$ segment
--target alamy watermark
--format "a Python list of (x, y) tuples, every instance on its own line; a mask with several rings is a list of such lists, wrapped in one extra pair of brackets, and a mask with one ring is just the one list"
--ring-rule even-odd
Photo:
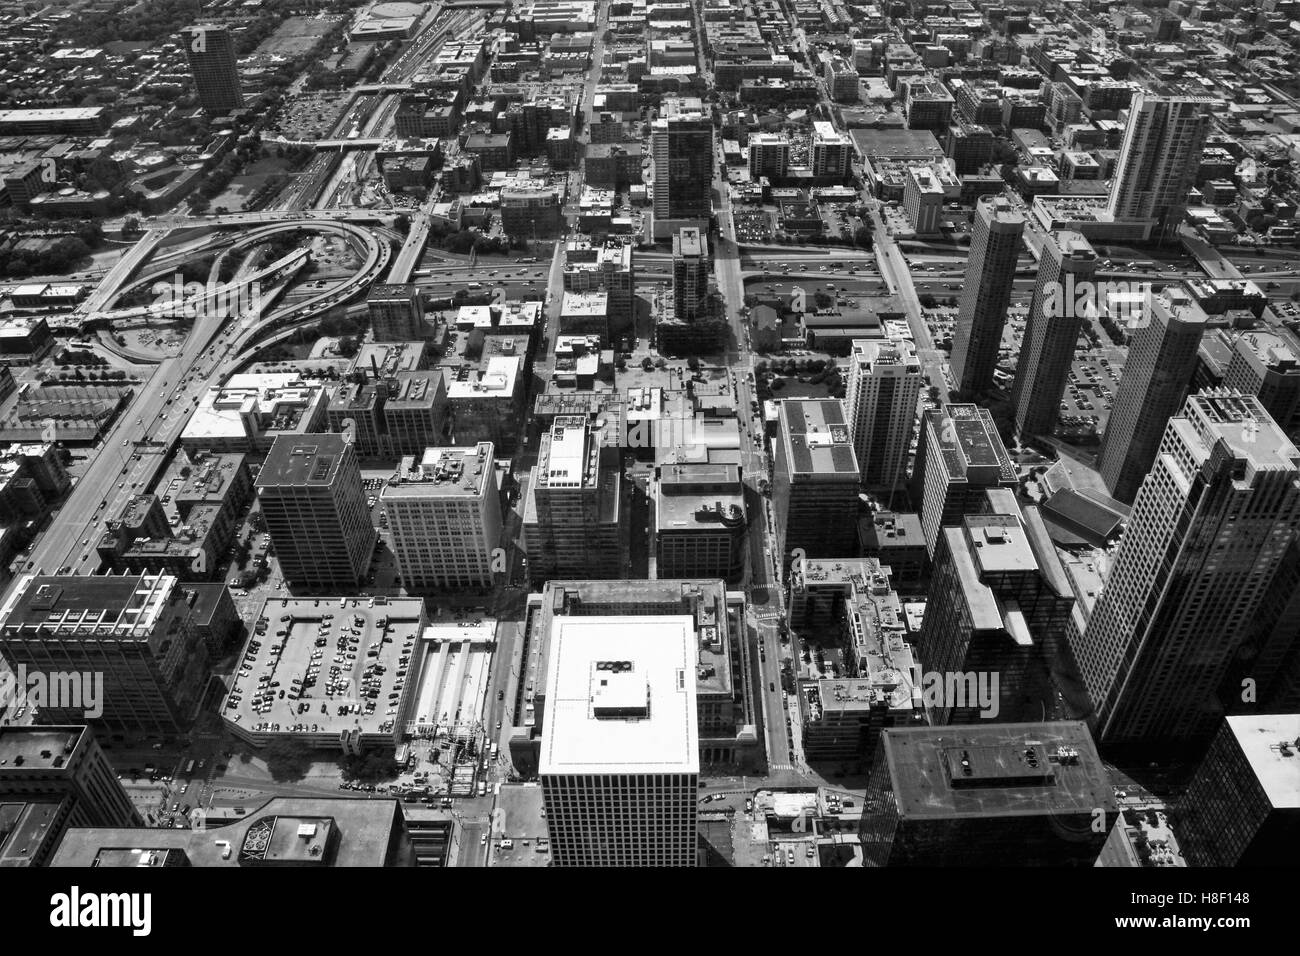
[(922, 671), (921, 666), (913, 664), (913, 685), (921, 696), (921, 702), (927, 711), (953, 709), (976, 709), (982, 719), (996, 719), (1000, 711), (1000, 677), (997, 671)]
[(1048, 282), (1040, 292), (1042, 313), (1049, 318), (1100, 318), (1108, 315), (1119, 324), (1131, 329), (1147, 325), (1150, 317), (1148, 302), (1153, 289), (1151, 283), (1142, 281), (1076, 279), (1075, 273), (1065, 273), (1064, 281)]
[(170, 280), (160, 280), (150, 288), (155, 300), (152, 304), (174, 317), (225, 319), (236, 315), (244, 324), (253, 324), (261, 319), (264, 303), (260, 282), (255, 280), (249, 283), (227, 284), (193, 281), (187, 282), (179, 272)]
[(15, 671), (0, 672), (0, 704), (8, 704), (16, 711), (30, 706), (39, 709), (80, 711), (83, 717), (90, 720), (99, 719), (103, 714), (104, 690), (104, 676), (102, 672), (57, 671), (53, 672), (29, 671), (25, 664), (19, 664)]

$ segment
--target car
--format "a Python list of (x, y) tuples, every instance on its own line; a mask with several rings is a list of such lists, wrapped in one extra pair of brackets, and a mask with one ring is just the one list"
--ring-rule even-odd
[(787, 849), (787, 865), (794, 865), (794, 854), (792, 849)]

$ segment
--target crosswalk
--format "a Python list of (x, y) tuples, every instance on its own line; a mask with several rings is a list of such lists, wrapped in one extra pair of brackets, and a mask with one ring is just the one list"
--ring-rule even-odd
[(769, 764), (769, 773), (777, 773), (785, 771), (794, 771), (795, 769), (793, 765), (787, 763)]

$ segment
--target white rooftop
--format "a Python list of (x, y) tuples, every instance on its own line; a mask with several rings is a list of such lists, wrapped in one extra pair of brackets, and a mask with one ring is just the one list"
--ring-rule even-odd
[(695, 669), (697, 661), (694, 620), (688, 615), (559, 617), (552, 624), (540, 774), (649, 773), (699, 773)]

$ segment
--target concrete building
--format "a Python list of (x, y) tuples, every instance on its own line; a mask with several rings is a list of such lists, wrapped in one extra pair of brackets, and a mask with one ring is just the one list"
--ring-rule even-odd
[(508, 456), (516, 451), (523, 424), (523, 400), (527, 385), (524, 367), (525, 357), (514, 347), (488, 357), (480, 367), (457, 373), (457, 379), (449, 383), (447, 390), (447, 403), (454, 444), (465, 446), (485, 441), (492, 442), (497, 453)]
[(1187, 203), (1189, 191), (1195, 183), (1204, 143), (1210, 128), (1210, 114), (1217, 102), (1210, 97), (1141, 95), (1134, 98), (1129, 110), (1118, 162), (1110, 193), (1108, 212), (1117, 220), (1140, 220), (1167, 231), (1177, 224)]
[(943, 527), (917, 650), (928, 671), (945, 675), (961, 675), (961, 682), (930, 695), (926, 701), (927, 718), (932, 725), (973, 723), (990, 719), (1013, 722), (1041, 716), (1054, 705), (1056, 691), (1050, 674), (1065, 670), (1061, 663), (1068, 660), (1065, 633), (1074, 602), (1069, 582), (1036, 508), (1020, 509), (1011, 490), (997, 489), (987, 492), (986, 514), (964, 516), (959, 527)]
[(856, 555), (856, 522), (861, 475), (842, 401), (828, 400), (788, 400), (777, 403), (778, 418), (771, 503), (779, 560), (785, 563), (798, 548), (807, 557), (843, 557)]
[(0, 609), (0, 652), (14, 674), (42, 675), (60, 685), (59, 699), (37, 704), (38, 721), (62, 724), (92, 721), (96, 726), (118, 733), (169, 735), (181, 732), (192, 722), (209, 676), (210, 655), (196, 611), (196, 586), (185, 586), (169, 575), (52, 576), (31, 574), (21, 577)]
[(854, 149), (852, 140), (848, 135), (838, 132), (830, 122), (816, 120), (813, 124), (813, 132), (811, 146), (811, 161), (813, 177), (839, 180), (848, 176), (851, 171)]
[(1300, 405), (1300, 359), (1294, 339), (1276, 332), (1264, 330), (1252, 330), (1242, 334), (1234, 341), (1232, 355), (1224, 375), (1223, 385), (1256, 396), (1269, 415), (1285, 430), (1289, 427)]
[(887, 340), (859, 339), (853, 341), (846, 394), (846, 411), (863, 484), (868, 487), (891, 489), (906, 481), (909, 449), (922, 385), (922, 373), (913, 343), (896, 337)]
[(236, 60), (233, 37), (226, 27), (213, 25), (195, 25), (181, 32), (199, 101), (207, 113), (225, 113), (243, 106), (244, 102)]
[(610, 326), (609, 333), (617, 338), (624, 337), (634, 328), (635, 288), (634, 250), (631, 243), (613, 239), (594, 244), (588, 237), (574, 237), (566, 240), (564, 268), (562, 275), (564, 292), (604, 292), (607, 296), (607, 313)]
[(689, 678), (697, 665), (695, 620), (685, 615), (559, 617), (551, 634), (546, 689), (547, 708), (539, 768), (554, 866), (694, 867), (697, 837), (696, 821), (700, 762), (695, 682)]
[(730, 581), (738, 580), (744, 569), (744, 545), (747, 522), (743, 486), (738, 464), (680, 463), (657, 466), (651, 496), (654, 502), (656, 571), (659, 578), (718, 578)]
[(710, 270), (710, 262), (707, 237), (697, 226), (680, 229), (673, 237), (673, 291), (675, 316), (691, 321), (707, 309)]
[(1083, 322), (1095, 297), (1087, 295), (1096, 272), (1099, 259), (1092, 247), (1080, 233), (1062, 230), (1045, 237), (1034, 291), (1023, 337), (1012, 394), (1017, 433), (1022, 441), (1035, 436), (1051, 437), (1058, 417), (1058, 407), (1067, 384)]
[(941, 536), (941, 528), (959, 525), (963, 516), (977, 513), (983, 508), (988, 488), (1014, 488), (1018, 485), (1016, 468), (998, 434), (991, 415), (986, 409), (973, 404), (946, 404), (941, 411), (926, 411), (923, 415), (911, 491), (912, 500), (918, 505), (928, 551), (933, 561)]
[[(1218, 726), (1224, 705), (1218, 696), (1239, 648), (1250, 640), (1279, 569), (1300, 532), (1300, 453), (1255, 398), (1225, 389), (1203, 391), (1188, 400), (1181, 414), (1170, 419), (1147, 479), (1140, 485), (1128, 526), (1082, 636), (1072, 632), (1073, 648), (1095, 711), (1098, 738), (1107, 744), (1202, 746)], [(1251, 670), (1261, 687), (1272, 682), (1263, 660)]]
[(537, 464), (531, 471), (523, 518), (523, 535), (531, 579), (535, 582), (558, 578), (607, 578), (623, 576), (620, 556), (621, 474), (615, 461), (602, 462), (601, 438), (586, 417), (565, 415), (556, 417), (549, 432), (542, 436)]
[(652, 196), (653, 228), (655, 238), (667, 239), (684, 226), (707, 227), (712, 215), (711, 195), (714, 166), (713, 124), (700, 99), (692, 97), (674, 97), (663, 100), (659, 118), (653, 122), (651, 135), (654, 175)]
[(326, 427), (328, 398), (324, 386), (318, 382), (304, 381), (297, 373), (242, 373), (232, 375), (223, 386), (211, 386), (202, 397), (181, 434), (181, 444), (188, 451), (266, 453), (279, 437), (294, 437), (321, 431)]
[(1176, 807), (1188, 863), (1198, 867), (1293, 867), (1294, 848), (1300, 835), (1300, 763), (1296, 762), (1300, 736), (1300, 714), (1260, 714), (1227, 717), (1221, 724), (1191, 783)]
[(904, 184), (904, 210), (916, 234), (922, 236), (939, 235), (945, 197), (943, 187), (930, 169), (923, 166), (910, 166)]
[(418, 287), (413, 284), (383, 284), (372, 287), (367, 297), (367, 301), (375, 342), (400, 342), (421, 340), (426, 334), (423, 305)]
[(69, 827), (100, 826), (142, 826), (139, 815), (90, 729), (83, 725), (0, 727), (0, 849), (0, 868), (44, 866), (49, 863)]
[(500, 543), (502, 524), (500, 496), (492, 444), (485, 442), (470, 448), (428, 448), (420, 460), (406, 456), (380, 494), (393, 535), (393, 546), (406, 592), (416, 594), (445, 589), (493, 586), (495, 571), (504, 571), (503, 563), (494, 564), (494, 554)]
[(1001, 345), (1002, 334), (1015, 276), (1024, 228), (1024, 217), (1005, 197), (980, 198), (975, 215), (975, 224), (955, 329), (950, 363), (955, 384), (960, 391), (972, 398), (988, 392), (992, 388)]
[(1184, 290), (1171, 286), (1159, 294), (1148, 291), (1131, 342), (1111, 414), (1103, 436), (1098, 469), (1112, 497), (1126, 504), (1132, 504), (1142, 482), (1150, 470), (1170, 418), (1178, 411), (1196, 370), (1198, 348), (1209, 318)]
[(1110, 780), (1086, 725), (1078, 720), (1040, 723), (987, 723), (958, 727), (891, 728), (881, 732), (881, 756), (873, 767), (864, 802), (860, 833), (868, 866), (1033, 866), (1094, 865), (1118, 810)]
[(784, 134), (754, 132), (749, 135), (747, 154), (751, 180), (756, 181), (764, 176), (770, 179), (782, 179), (786, 177), (789, 166), (791, 145), (788, 137)]
[(262, 510), (285, 580), (294, 586), (316, 591), (349, 592), (362, 581), (370, 564), (377, 535), (369, 516), (354, 443), (343, 435), (328, 433), (277, 438), (258, 474), (256, 486)]

